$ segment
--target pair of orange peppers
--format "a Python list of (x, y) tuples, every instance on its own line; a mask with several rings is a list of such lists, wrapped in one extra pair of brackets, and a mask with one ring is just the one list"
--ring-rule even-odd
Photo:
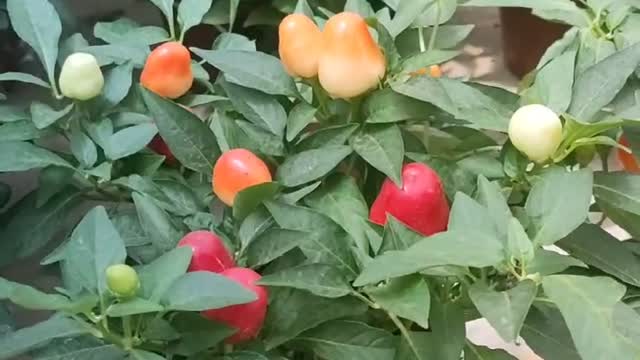
[(347, 99), (356, 97), (377, 86), (386, 73), (386, 60), (384, 54), (369, 32), (368, 25), (362, 17), (356, 13), (345, 12), (334, 15), (327, 21), (322, 32), (311, 19), (302, 14), (292, 14), (283, 19), (279, 27), (279, 52), (281, 60), (289, 75), (308, 79), (318, 77), (321, 85), (333, 98), (340, 98)]

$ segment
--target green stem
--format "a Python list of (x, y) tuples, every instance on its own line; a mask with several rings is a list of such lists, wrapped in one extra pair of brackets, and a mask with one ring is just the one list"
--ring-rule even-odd
[(440, 24), (441, 10), (441, 6), (440, 1), (436, 1), (437, 10), (436, 13), (436, 22), (434, 25), (432, 33), (430, 39), (428, 47), (428, 51), (430, 51), (434, 49), (437, 36)]
[(167, 18), (168, 24), (169, 22), (169, 27), (171, 39), (175, 39), (174, 40), (176, 39), (175, 21), (174, 23), (173, 19)]
[(405, 339), (417, 359), (422, 359), (413, 340), (409, 332), (405, 326), (399, 318), (394, 314), (387, 312), (388, 316), (400, 331), (402, 335)]
[(534, 297), (534, 301), (545, 303), (556, 305), (554, 304), (556, 303), (550, 300), (549, 299), (536, 297), (535, 299)]
[(122, 321), (123, 329), (125, 337), (124, 340), (126, 348), (124, 349), (129, 350), (132, 346), (132, 333), (131, 320), (131, 316), (123, 316)]
[(424, 34), (424, 26), (423, 28), (422, 26), (418, 28), (419, 47), (421, 53), (426, 51), (426, 46)]
[(347, 122), (348, 123), (356, 122), (360, 122), (360, 112), (361, 108), (362, 98), (358, 97), (351, 100), (351, 104), (349, 116)]
[(370, 307), (374, 309), (381, 309), (380, 305), (379, 305), (357, 291), (353, 290), (351, 294), (362, 301)]

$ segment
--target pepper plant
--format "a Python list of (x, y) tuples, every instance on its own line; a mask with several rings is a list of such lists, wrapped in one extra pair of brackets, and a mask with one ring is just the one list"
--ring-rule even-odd
[[(48, 0), (6, 0), (10, 24), (43, 65), (43, 73), (0, 73), (0, 81), (18, 81), (42, 90), (42, 96), (23, 107), (9, 92), (0, 110), (0, 172), (10, 174), (38, 168), (38, 188), (5, 209), (0, 218), (0, 265), (16, 264), (44, 252), (40, 264), (59, 270), (61, 284), (48, 292), (0, 278), (0, 298), (26, 309), (52, 311), (49, 319), (22, 330), (0, 325), (0, 359), (26, 354), (35, 359), (379, 359), (383, 360), (512, 359), (507, 352), (477, 345), (466, 338), (464, 322), (484, 317), (505, 342), (524, 341), (544, 359), (632, 359), (640, 357), (638, 298), (640, 291), (640, 248), (635, 240), (619, 241), (599, 226), (608, 218), (635, 237), (640, 233), (640, 187), (634, 150), (640, 150), (638, 86), (640, 4), (636, 1), (586, 1), (448, 0), (385, 1), (374, 6), (365, 1), (278, 1), (264, 5), (277, 12), (279, 48), (258, 52), (254, 41), (237, 33), (223, 32), (209, 48), (187, 48), (180, 43), (190, 29), (204, 21), (232, 31), (240, 1), (150, 0), (166, 18), (166, 29), (123, 18), (95, 24), (91, 44), (83, 34), (64, 35), (58, 15)], [(443, 75), (439, 65), (459, 55), (456, 47), (470, 33), (471, 26), (447, 24), (458, 6), (529, 6), (537, 15), (574, 26), (545, 55), (517, 93)], [(611, 172), (606, 159), (614, 148), (629, 171)], [(0, 205), (9, 204), (12, 188), (0, 182)], [(603, 159), (603, 171), (589, 166), (596, 153)], [(9, 317), (0, 307), (0, 320)]]

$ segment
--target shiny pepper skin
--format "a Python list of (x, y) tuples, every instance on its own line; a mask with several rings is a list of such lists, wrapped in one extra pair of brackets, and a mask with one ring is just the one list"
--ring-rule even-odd
[[(618, 158), (621, 163), (623, 167), (627, 172), (634, 173), (640, 173), (640, 166), (633, 153), (629, 153), (622, 149), (617, 149)], [(631, 146), (628, 141), (623, 135), (619, 140), (620, 144), (628, 148)]]
[(280, 57), (285, 69), (291, 76), (305, 78), (312, 78), (317, 76), (318, 72), (318, 62), (320, 54), (322, 50), (322, 34), (314, 22), (309, 18), (302, 14), (290, 14), (281, 21), (279, 28), (279, 51)]
[(184, 236), (178, 243), (178, 247), (190, 247), (192, 251), (192, 258), (188, 270), (189, 272), (198, 271), (206, 271), (220, 273), (236, 265), (231, 254), (222, 241), (218, 236), (211, 232), (202, 230), (204, 231), (194, 231)]
[(140, 283), (138, 275), (135, 269), (128, 265), (124, 264), (117, 264), (109, 266), (106, 270), (106, 280), (108, 288), (115, 296), (122, 298), (130, 298), (135, 296), (140, 286)]
[(149, 148), (158, 154), (165, 156), (165, 163), (169, 165), (176, 165), (178, 162), (166, 143), (159, 134), (154, 137), (148, 145)]
[(347, 99), (356, 97), (377, 86), (385, 75), (386, 69), (386, 60), (380, 48), (369, 32), (368, 26), (362, 17), (356, 13), (344, 12), (331, 17), (327, 22), (323, 30), (323, 49), (319, 60), (318, 69), (319, 80), (323, 88), (334, 98), (340, 98)]
[(260, 184), (272, 181), (272, 176), (266, 164), (259, 158), (251, 152), (245, 149), (234, 149), (224, 153), (217, 161), (213, 170), (213, 179), (212, 183), (213, 191), (220, 200), (229, 206), (233, 206), (234, 200), (237, 194), (244, 189)]
[(429, 236), (447, 229), (450, 209), (446, 197), (441, 180), (437, 173), (425, 164), (419, 163), (405, 164), (402, 170), (402, 177), (403, 185), (400, 189), (392, 180), (386, 179), (378, 196), (372, 206), (369, 217), (371, 221), (380, 225), (386, 225), (388, 213), (413, 230), (425, 236)]
[(161, 96), (172, 99), (178, 98), (183, 95), (191, 88), (194, 78), (191, 66), (191, 56), (189, 50), (181, 44), (177, 42), (167, 42), (153, 50), (147, 59), (141, 75), (140, 81), (143, 86)]
[(554, 111), (543, 105), (537, 104), (533, 104), (524, 106), (517, 110), (513, 115), (510, 121), (508, 130), (509, 138), (514, 146), (531, 160), (537, 163), (543, 163), (551, 158), (558, 148), (562, 141), (563, 135), (563, 127), (560, 119)]
[(261, 277), (257, 272), (247, 268), (231, 268), (221, 273), (221, 275), (235, 281), (256, 294), (257, 299), (251, 303), (229, 306), (224, 308), (208, 310), (203, 312), (203, 316), (211, 320), (225, 324), (238, 330), (235, 334), (224, 341), (229, 344), (238, 344), (256, 338), (262, 328), (266, 316), (268, 304), (268, 292), (266, 288), (255, 284)]
[(92, 99), (97, 96), (102, 92), (104, 85), (104, 77), (96, 59), (92, 54), (78, 52), (67, 57), (62, 67), (59, 79), (60, 90), (63, 95), (69, 98), (83, 101)]

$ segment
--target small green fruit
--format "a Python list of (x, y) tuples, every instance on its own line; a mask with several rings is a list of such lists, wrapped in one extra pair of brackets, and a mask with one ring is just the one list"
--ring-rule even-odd
[(69, 98), (79, 100), (88, 100), (97, 96), (102, 92), (104, 85), (104, 77), (96, 59), (92, 54), (78, 52), (71, 55), (66, 59), (62, 67), (59, 79), (60, 89), (63, 95)]
[(139, 278), (137, 272), (130, 266), (123, 264), (118, 264), (107, 267), (106, 274), (107, 285), (109, 289), (116, 297), (127, 298), (135, 296), (140, 286)]

